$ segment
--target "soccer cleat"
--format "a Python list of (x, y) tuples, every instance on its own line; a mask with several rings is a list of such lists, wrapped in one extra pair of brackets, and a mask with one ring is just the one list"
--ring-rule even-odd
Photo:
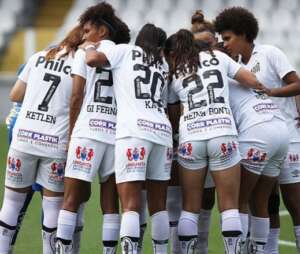
[(181, 247), (181, 253), (190, 254), (194, 254), (195, 252), (196, 247), (198, 242), (198, 237), (196, 236), (179, 236), (180, 243)]
[(223, 237), (224, 244), (225, 250), (225, 254), (241, 254), (241, 241), (240, 237)]
[(55, 247), (55, 254), (72, 254), (72, 246), (71, 244), (67, 245), (63, 244), (61, 240), (58, 239), (56, 242)]
[(121, 240), (121, 242), (122, 254), (137, 254), (138, 246), (138, 238), (128, 237), (123, 237)]
[(265, 253), (264, 248), (265, 244), (261, 244), (254, 241), (250, 241), (248, 247), (248, 253), (251, 254), (263, 254)]

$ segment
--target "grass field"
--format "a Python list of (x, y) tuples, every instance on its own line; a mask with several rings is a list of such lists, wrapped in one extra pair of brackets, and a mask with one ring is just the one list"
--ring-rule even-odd
[[(40, 195), (36, 194), (30, 206), (25, 218), (15, 249), (14, 254), (38, 254), (42, 253), (41, 242), (41, 225), (40, 220), (41, 208)], [(81, 254), (92, 254), (101, 253), (101, 226), (102, 216), (99, 208), (98, 195), (99, 190), (98, 186), (95, 182), (93, 185), (93, 194), (91, 199), (89, 202), (85, 211), (85, 224), (82, 242)], [(282, 225), (280, 238), (283, 242), (280, 246), (280, 253), (296, 254), (296, 250), (294, 240), (293, 230), (290, 218), (283, 212), (283, 216), (281, 218), (281, 225)], [(211, 227), (211, 232), (209, 242), (209, 253), (224, 253), (222, 243), (222, 239), (220, 234), (219, 219), (218, 213), (215, 209)], [(5, 165), (7, 149), (7, 142), (6, 129), (4, 125), (0, 125), (0, 165), (2, 169), (0, 175), (0, 181), (2, 186), (4, 186)], [(151, 242), (148, 228), (145, 240), (145, 249), (144, 253), (152, 253)], [(1, 193), (0, 198), (2, 204), (2, 199), (3, 187), (0, 190)], [(283, 206), (282, 211), (286, 210)]]

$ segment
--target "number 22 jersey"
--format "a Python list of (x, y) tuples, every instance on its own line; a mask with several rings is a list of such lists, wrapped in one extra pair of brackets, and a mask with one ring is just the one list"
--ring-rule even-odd
[(174, 77), (170, 87), (171, 91), (177, 95), (183, 106), (183, 112), (180, 118), (179, 137), (179, 142), (206, 140), (220, 136), (231, 135), (237, 135), (235, 124), (229, 104), (229, 98), (228, 77), (233, 78), (239, 70), (241, 66), (226, 55), (219, 51), (214, 51), (214, 56), (207, 52), (202, 52), (199, 54), (200, 62), (197, 73), (180, 76), (177, 78)]
[(71, 67), (73, 59), (71, 55), (57, 59), (46, 61), (45, 56), (47, 51), (42, 51), (33, 55), (29, 60), (18, 78), (26, 83), (26, 90), (22, 106), (13, 131), (13, 138), (11, 146), (16, 150), (34, 155), (52, 158), (65, 158), (66, 154), (66, 146), (68, 134), (69, 116), (69, 105), (72, 87), (71, 71)]
[(134, 137), (147, 140), (157, 144), (172, 147), (172, 131), (170, 123), (164, 110), (164, 103), (162, 99), (167, 91), (166, 70), (163, 64), (155, 63), (151, 65), (145, 64), (143, 60), (145, 56), (143, 50), (139, 47), (130, 45), (120, 44), (106, 49), (100, 52), (105, 54), (109, 62), (113, 72), (114, 88), (118, 111), (117, 116), (116, 139), (127, 137)]

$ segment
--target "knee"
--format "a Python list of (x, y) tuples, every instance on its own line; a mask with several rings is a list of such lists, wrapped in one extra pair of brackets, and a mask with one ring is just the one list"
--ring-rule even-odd
[(79, 196), (71, 194), (68, 195), (64, 197), (63, 208), (65, 210), (73, 212), (77, 212), (77, 211), (79, 208), (80, 204), (84, 202), (84, 199), (79, 197)]

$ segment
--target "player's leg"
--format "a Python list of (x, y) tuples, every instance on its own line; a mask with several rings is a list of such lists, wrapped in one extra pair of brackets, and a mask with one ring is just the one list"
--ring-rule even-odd
[(300, 143), (289, 143), (289, 149), (288, 154), (285, 162), (284, 167), (279, 177), (279, 180), (281, 192), (284, 203), (292, 218), (296, 240), (298, 252), (300, 252), (300, 151)]
[(221, 137), (210, 140), (208, 144), (208, 153), (210, 157), (210, 168), (216, 187), (219, 210), (221, 214), (221, 226), (225, 249), (225, 253), (229, 254), (240, 253), (240, 239), (242, 232), (241, 222), (238, 209), (238, 204), (240, 184), (240, 167), (239, 163), (240, 159), (240, 155), (237, 148), (237, 138), (233, 136), (224, 136), (226, 137)]
[(140, 218), (140, 238), (138, 244), (138, 254), (144, 253), (143, 252), (143, 244), (144, 236), (147, 226), (148, 211), (147, 200), (147, 193), (145, 185), (145, 182), (143, 185), (143, 188), (141, 196), (141, 208), (139, 212)]
[(57, 254), (66, 253), (70, 253), (72, 246), (72, 241), (76, 227), (77, 222), (82, 222), (82, 219), (78, 218), (78, 211), (81, 215), (83, 209), (79, 209), (81, 205), (89, 199), (91, 192), (91, 183), (98, 172), (99, 166), (103, 156), (106, 145), (97, 141), (84, 138), (73, 138), (70, 143), (64, 181), (64, 199), (62, 207), (59, 213), (58, 220), (56, 251)]
[(265, 253), (276, 254), (280, 253), (279, 252), (279, 245), (280, 225), (280, 218), (279, 214), (280, 200), (279, 188), (278, 181), (274, 186), (268, 201), (268, 208), (270, 219), (270, 232), (268, 238), (267, 244), (265, 246)]
[(202, 207), (200, 211), (199, 217), (198, 228), (198, 240), (196, 252), (198, 254), (208, 254), (208, 243), (209, 231), (211, 219), (212, 210), (215, 203), (215, 186), (211, 175), (209, 171), (207, 173), (204, 186), (202, 201)]
[(8, 153), (6, 171), (5, 188), (2, 207), (0, 213), (0, 253), (7, 254), (10, 252), (10, 246), (17, 227), (18, 218), (21, 210), (24, 205), (27, 195), (31, 190), (31, 185), (34, 183), (36, 171), (37, 159), (35, 156), (28, 154), (22, 153), (10, 148)]
[(181, 253), (192, 253), (196, 247), (198, 236), (198, 227), (199, 213), (201, 208), (201, 204), (203, 189), (207, 168), (207, 156), (206, 141), (200, 141), (198, 142), (188, 142), (180, 144), (178, 152), (178, 161), (180, 165), (180, 181), (182, 188), (182, 192), (183, 206), (178, 225), (178, 232), (181, 249)]
[(170, 175), (172, 160), (172, 150), (174, 149), (165, 146), (154, 144), (149, 156), (148, 161), (148, 165), (146, 175), (146, 184), (148, 205), (149, 213), (151, 217), (151, 230), (153, 249), (153, 253), (158, 254), (166, 254), (168, 249), (169, 229), (169, 217), (168, 212), (166, 208), (166, 204), (168, 184), (170, 179)]
[(170, 179), (168, 188), (167, 193), (167, 207), (169, 218), (170, 233), (170, 237), (171, 253), (176, 254), (177, 254), (181, 253), (179, 241), (178, 236), (178, 222), (182, 208), (182, 196), (181, 187), (179, 184), (179, 165), (177, 161), (173, 159), (171, 171), (171, 179)]
[(129, 253), (136, 254), (138, 250), (138, 243), (140, 235), (140, 218), (139, 212), (141, 208), (141, 196), (144, 180), (145, 182), (147, 162), (149, 154), (153, 146), (150, 142), (135, 138), (124, 138), (116, 140), (115, 151), (115, 171), (117, 187), (118, 192), (122, 208), (122, 215), (120, 233), (122, 253)]

